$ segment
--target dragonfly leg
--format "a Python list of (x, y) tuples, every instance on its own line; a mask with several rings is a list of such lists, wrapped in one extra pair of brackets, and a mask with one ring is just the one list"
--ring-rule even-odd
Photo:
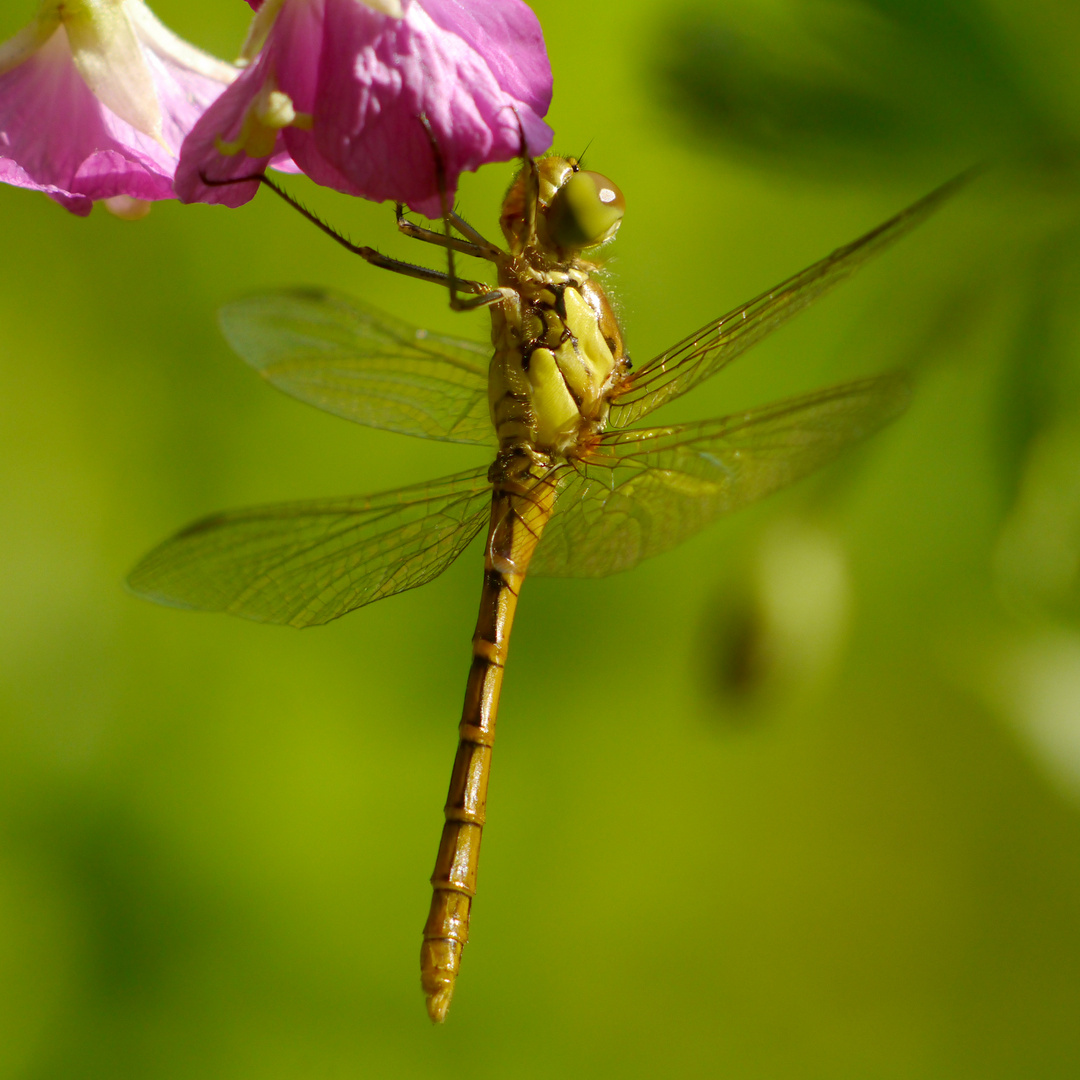
[[(498, 287), (480, 295), (465, 297), (452, 296), (450, 303), (451, 309), (457, 311), (467, 311), (494, 305), (504, 300), (513, 301), (519, 297), (519, 293), (511, 288)], [(454, 284), (460, 288), (461, 283), (458, 279)]]
[(355, 244), (334, 229), (263, 173), (225, 180), (214, 180), (204, 175), (200, 177), (207, 186), (221, 186), (256, 181), (268, 188), (295, 210), (341, 246), (351, 253), (359, 256), (371, 264), (396, 273), (478, 295), (473, 298), (481, 302), (467, 306), (485, 306), (502, 299), (502, 293), (492, 297), (490, 287), (487, 283), (466, 279), (452, 278), (445, 273), (432, 270), (386, 256), (368, 246)]
[(447, 238), (446, 234), (416, 224), (406, 218), (403, 205), (399, 203), (395, 207), (397, 229), (408, 237), (441, 247), (452, 247), (457, 252), (479, 258), (492, 258), (485, 249), (468, 240), (455, 237)]
[(432, 127), (424, 114), (420, 114), (419, 119), (427, 135), (432, 150), (442, 210), (444, 229), (443, 245), (447, 253), (449, 298), (451, 309), (457, 311), (470, 310), (478, 307), (489, 306), (501, 300), (507, 291), (497, 289), (469, 299), (463, 299), (458, 295), (459, 291), (475, 292), (475, 290), (461, 288), (461, 282), (456, 273), (454, 254), (455, 246), (451, 231), (452, 220), (455, 216), (449, 200), (444, 160)]
[(453, 211), (449, 214), (451, 225), (466, 238), (451, 237), (449, 241), (444, 233), (416, 225), (404, 216), (404, 207), (399, 202), (396, 206), (397, 228), (408, 237), (443, 247), (451, 247), (461, 253), (495, 262), (506, 258), (506, 254), (496, 245), (488, 241)]
[(506, 257), (506, 253), (497, 245), (489, 241), (473, 227), (455, 212), (451, 211), (450, 215), (451, 225), (476, 246), (482, 248), (489, 253), (486, 257), (495, 260)]

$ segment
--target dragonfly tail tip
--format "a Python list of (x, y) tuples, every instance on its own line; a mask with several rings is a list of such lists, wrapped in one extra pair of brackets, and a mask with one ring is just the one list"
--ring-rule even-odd
[(428, 1013), (432, 1023), (438, 1024), (444, 1022), (449, 1008), (453, 992), (453, 986), (443, 987), (428, 996), (426, 1001)]

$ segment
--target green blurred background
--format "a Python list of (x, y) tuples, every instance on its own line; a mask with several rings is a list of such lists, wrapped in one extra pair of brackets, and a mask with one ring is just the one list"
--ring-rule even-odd
[[(384, 489), (480, 464), (483, 453), (358, 428), (277, 395), (226, 350), (214, 314), (231, 297), (276, 284), (333, 285), (432, 328), (486, 337), (485, 315), (454, 316), (434, 288), (382, 274), (341, 251), (269, 196), (239, 211), (160, 204), (144, 222), (73, 218), (40, 195), (0, 187), (0, 567), (0, 1076), (52, 1080), (92, 1078), (534, 1077), (1071, 1078), (1080, 1075), (1080, 238), (1080, 7), (1064, 0), (690, 0), (537, 0), (555, 72), (555, 148), (587, 158), (622, 186), (630, 208), (608, 265), (633, 356), (639, 361), (882, 220), (973, 161), (992, 169), (899, 247), (664, 416), (710, 416), (896, 365), (921, 373), (910, 413), (837, 466), (620, 578), (527, 583), (508, 674), (472, 942), (448, 1024), (430, 1028), (418, 988), (417, 957), (481, 578), (477, 550), (427, 587), (305, 633), (157, 608), (124, 592), (123, 575), (151, 545), (196, 515), (248, 503)], [(228, 57), (244, 34), (245, 4), (157, 0), (156, 11), (184, 37)], [(388, 210), (313, 191), (311, 201), (355, 237), (407, 256)], [(510, 166), (492, 166), (462, 182), (462, 212), (491, 233)], [(30, 17), (30, 0), (0, 9), (0, 38)]]

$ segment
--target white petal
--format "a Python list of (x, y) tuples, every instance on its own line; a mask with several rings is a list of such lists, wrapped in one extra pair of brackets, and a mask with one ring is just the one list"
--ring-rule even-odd
[(162, 141), (162, 117), (155, 87), (124, 0), (82, 0), (82, 3), (65, 3), (63, 14), (75, 64), (90, 89), (101, 102), (115, 114), (141, 132), (157, 140)]
[(403, 18), (404, 14), (403, 3), (399, 0), (358, 0), (362, 3), (374, 10), (385, 15), (398, 19)]
[(284, 4), (285, 0), (265, 0), (254, 16), (240, 54), (240, 63), (245, 66), (251, 63), (260, 52), (279, 13)]
[(234, 81), (239, 72), (235, 67), (201, 50), (180, 38), (159, 21), (142, 0), (127, 0), (127, 9), (139, 40), (157, 55), (178, 65), (226, 85)]

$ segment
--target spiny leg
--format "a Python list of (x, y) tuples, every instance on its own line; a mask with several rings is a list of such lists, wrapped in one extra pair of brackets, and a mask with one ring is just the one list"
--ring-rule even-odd
[[(447, 274), (388, 257), (368, 246), (355, 244), (334, 229), (263, 173), (224, 180), (214, 180), (201, 174), (202, 181), (208, 186), (226, 186), (238, 183), (257, 182), (268, 188), (311, 223), (349, 252), (359, 256), (374, 266), (407, 276), (444, 286), (451, 285), (451, 279)], [(501, 292), (491, 293), (490, 286), (485, 283), (468, 279), (454, 279), (453, 287), (474, 294), (472, 306), (483, 306), (503, 298)]]
[[(498, 263), (507, 258), (507, 253), (486, 238), (455, 212), (448, 199), (445, 164), (432, 127), (424, 114), (420, 114), (417, 118), (423, 127), (432, 150), (444, 226), (444, 231), (440, 233), (417, 225), (405, 218), (403, 203), (396, 204), (397, 227), (409, 237)], [(452, 236), (451, 229), (456, 229), (464, 240)], [(451, 265), (451, 277), (455, 276)]]
[(496, 245), (490, 242), (456, 213), (452, 211), (449, 215), (451, 225), (466, 239), (452, 237), (448, 243), (445, 233), (429, 229), (415, 224), (404, 216), (404, 206), (399, 203), (396, 207), (396, 220), (399, 231), (411, 238), (443, 247), (451, 246), (458, 252), (494, 262), (499, 262), (507, 257), (506, 253)]
[(448, 237), (443, 233), (417, 225), (404, 216), (404, 206), (399, 203), (395, 207), (397, 229), (405, 236), (444, 248), (451, 247), (457, 252), (479, 258), (492, 258), (486, 250), (467, 240), (454, 237)]
[(482, 248), (489, 253), (486, 257), (490, 258), (496, 261), (506, 257), (506, 253), (497, 245), (489, 241), (477, 230), (455, 212), (451, 211), (450, 218), (452, 224), (459, 232), (477, 246)]
[[(442, 244), (447, 252), (449, 293), (451, 309), (458, 311), (471, 310), (493, 304), (513, 297), (513, 291), (501, 287), (492, 289), (481, 295), (463, 299), (458, 294), (460, 280), (457, 276), (454, 255), (457, 246), (451, 232), (452, 223), (455, 218), (460, 222), (449, 203), (445, 164), (433, 130), (425, 115), (421, 114), (418, 118), (427, 135), (432, 151), (442, 212), (444, 231)], [(466, 226), (475, 237), (480, 236)]]

